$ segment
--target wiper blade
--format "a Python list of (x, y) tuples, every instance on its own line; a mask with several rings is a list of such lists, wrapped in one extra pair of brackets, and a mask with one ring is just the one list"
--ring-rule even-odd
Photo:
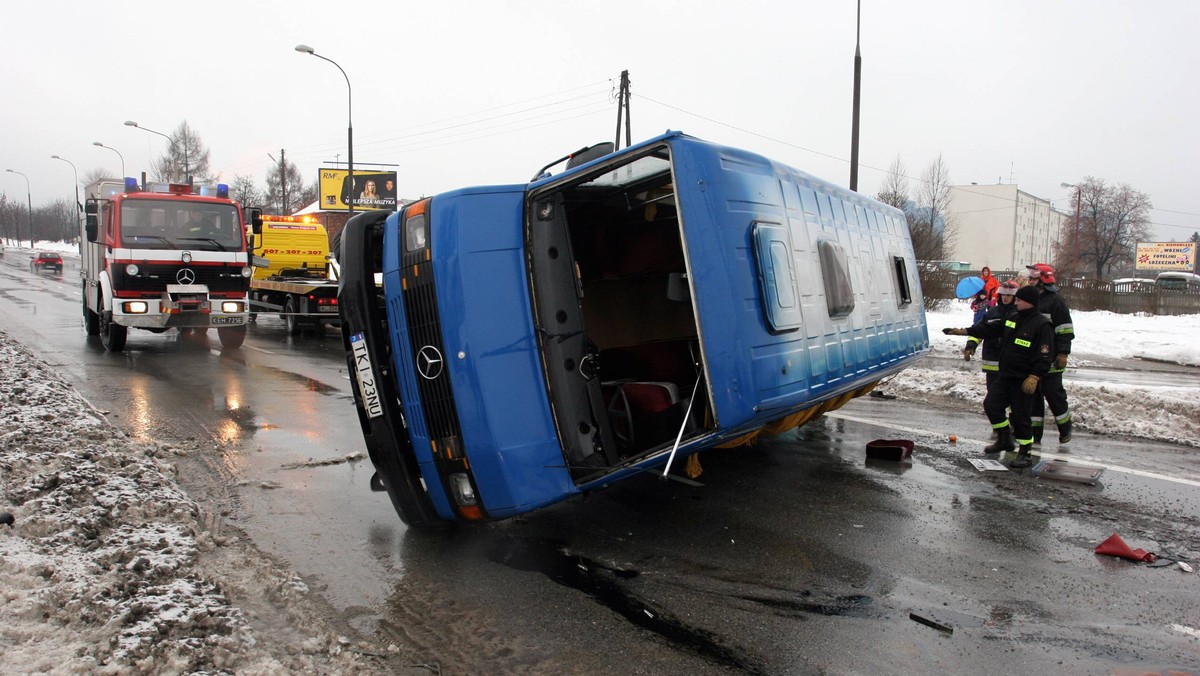
[(212, 243), (218, 250), (223, 251), (227, 250), (225, 246), (216, 240), (211, 238), (193, 237), (185, 237), (180, 240), (191, 241), (202, 241)]
[(151, 239), (158, 240), (167, 244), (169, 248), (176, 248), (175, 243), (163, 236), (148, 234), (139, 234), (135, 235), (126, 235), (126, 238), (137, 239)]

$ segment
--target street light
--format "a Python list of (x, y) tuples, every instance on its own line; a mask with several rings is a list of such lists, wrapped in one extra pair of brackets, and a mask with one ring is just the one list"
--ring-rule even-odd
[(1079, 238), (1080, 222), (1081, 200), (1081, 188), (1079, 185), (1062, 182), (1059, 187), (1070, 188), (1074, 188), (1076, 192), (1075, 232), (1074, 235), (1074, 250), (1071, 275), (1073, 280), (1076, 276), (1079, 253)]
[(303, 44), (295, 45), (295, 51), (309, 54), (333, 64), (343, 75), (346, 81), (348, 92), (348, 166), (350, 181), (350, 193), (347, 200), (348, 206), (348, 215), (352, 217), (354, 210), (353, 147), (352, 118), (352, 90), (348, 76), (342, 68), (334, 61), (315, 52), (314, 48)]
[[(139, 125), (136, 121), (126, 120), (123, 125), (140, 129), (144, 131), (162, 136), (168, 140), (172, 149), (175, 147), (175, 139), (168, 135)], [(190, 175), (190, 171), (187, 142), (185, 138), (183, 145), (184, 163), (184, 175), (186, 181)]]
[(77, 210), (77, 232), (82, 232), (80, 218), (82, 211), (82, 206), (79, 199), (79, 190), (78, 192), (79, 182), (77, 170), (74, 164), (70, 161), (57, 155), (52, 155), (51, 158), (66, 162), (71, 165), (75, 176), (75, 198)]
[(92, 143), (95, 146), (105, 148), (110, 150), (114, 152), (119, 156), (121, 163), (121, 176), (123, 180), (126, 176), (125, 171), (125, 166), (123, 156), (121, 153), (114, 148), (107, 146), (100, 142), (97, 141)]
[[(12, 173), (20, 175), (24, 178), (27, 185), (27, 198), (28, 220), (30, 239), (30, 247), (32, 250), (35, 246), (33, 239), (32, 219), (31, 196), (29, 180), (26, 174), (10, 169), (6, 169), (6, 172)], [(20, 242), (19, 229), (17, 235), (18, 247)]]

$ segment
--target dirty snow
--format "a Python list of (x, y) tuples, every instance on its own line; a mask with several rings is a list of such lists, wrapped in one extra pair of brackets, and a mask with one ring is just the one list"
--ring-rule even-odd
[(213, 522), (178, 486), (170, 459), (175, 449), (133, 442), (114, 428), (74, 390), (5, 333), (0, 330), (0, 511), (13, 515), (13, 525), (0, 525), (0, 663), (5, 673), (355, 673), (384, 671), (375, 657), (389, 649), (355, 644), (337, 634), (323, 619), (330, 615), (296, 575), (282, 568), (233, 535), (214, 535)]
[[(1065, 378), (1072, 415), (1078, 429), (1099, 434), (1113, 434), (1164, 441), (1200, 447), (1200, 340), (1200, 315), (1167, 316), (1127, 315), (1104, 312), (1072, 312), (1076, 335)], [(970, 362), (962, 362), (960, 351), (965, 344), (965, 338), (942, 335), (941, 328), (969, 326), (971, 315), (964, 302), (956, 302), (950, 311), (927, 313), (932, 356), (957, 359), (958, 364), (947, 371), (944, 364), (933, 365), (926, 359), (886, 383), (886, 391), (899, 397), (920, 400), (939, 397), (976, 404), (981, 412), (984, 389), (978, 352)], [(1142, 386), (1074, 380), (1073, 371), (1113, 359), (1145, 360), (1152, 369), (1155, 361), (1194, 367), (1180, 370), (1177, 386)]]

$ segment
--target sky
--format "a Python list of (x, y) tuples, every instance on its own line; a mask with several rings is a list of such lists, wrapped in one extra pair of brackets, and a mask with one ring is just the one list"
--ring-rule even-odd
[[(223, 180), (246, 174), (264, 186), (266, 172), (282, 148), (310, 183), (320, 167), (345, 158), (348, 125), (353, 125), (355, 163), (396, 165), (400, 195), (413, 198), (471, 185), (525, 182), (543, 165), (585, 145), (613, 139), (616, 131), (616, 88), (622, 70), (630, 71), (632, 138), (636, 142), (670, 129), (754, 151), (842, 185), (848, 185), (856, 3), (752, 0), (714, 5), (668, 0), (458, 2), (454, 3), (281, 1), (125, 4), (70, 0), (52, 5), (5, 3), (0, 116), (0, 167), (25, 173), (34, 205), (73, 196), (73, 170), (55, 154), (73, 163), (81, 177), (94, 168), (136, 176), (166, 149), (165, 138), (122, 124), (127, 120), (168, 135), (184, 120), (198, 132)], [(1191, 80), (1200, 63), (1200, 4), (1189, 0), (1132, 3), (1116, 0), (1016, 0), (1005, 3), (862, 0), (862, 76), (859, 190), (873, 195), (897, 156), (913, 178), (941, 154), (956, 184), (1009, 182), (1070, 212), (1070, 184), (1091, 176), (1138, 189), (1150, 195), (1152, 231), (1159, 241), (1182, 241), (1200, 229), (1200, 199), (1193, 185), (1200, 138), (1200, 91)], [(23, 177), (0, 172), (0, 193), (25, 198)], [(350, 89), (335, 65), (293, 49), (307, 43), (346, 71)]]

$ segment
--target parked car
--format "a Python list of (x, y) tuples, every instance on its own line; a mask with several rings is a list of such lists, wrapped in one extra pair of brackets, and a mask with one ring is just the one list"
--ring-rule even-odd
[(1148, 293), (1155, 291), (1155, 281), (1147, 278), (1119, 278), (1111, 281), (1111, 288), (1116, 293)]
[(63, 270), (63, 261), (59, 253), (54, 252), (43, 251), (38, 251), (30, 262), (31, 272), (46, 271), (52, 271), (61, 274)]
[(1184, 272), (1171, 271), (1169, 272), (1160, 272), (1157, 276), (1155, 282), (1161, 290), (1176, 291), (1181, 291), (1186, 292), (1192, 290), (1200, 289), (1200, 275)]

